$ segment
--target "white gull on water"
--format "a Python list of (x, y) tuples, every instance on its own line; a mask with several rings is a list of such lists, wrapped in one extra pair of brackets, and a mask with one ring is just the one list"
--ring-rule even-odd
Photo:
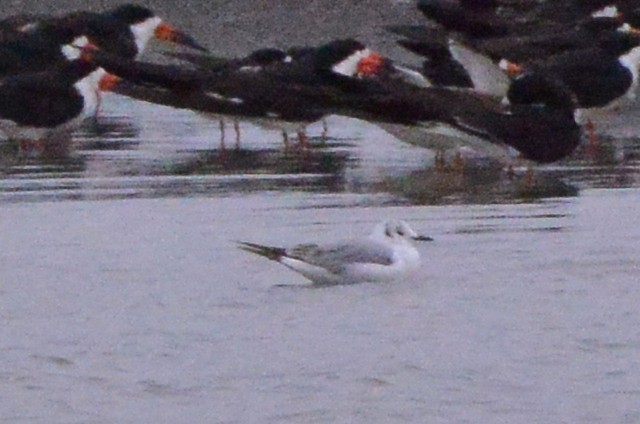
[(431, 241), (431, 238), (419, 235), (405, 222), (400, 220), (391, 220), (378, 223), (367, 238), (354, 239), (323, 246), (315, 244), (300, 244), (290, 248), (275, 247), (246, 242), (239, 242), (240, 248), (278, 262), (303, 275), (317, 285), (351, 284), (365, 282), (389, 282), (408, 277), (418, 268), (420, 260), (419, 253), (412, 241)]

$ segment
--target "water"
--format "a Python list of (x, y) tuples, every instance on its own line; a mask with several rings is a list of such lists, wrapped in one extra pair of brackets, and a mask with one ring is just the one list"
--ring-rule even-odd
[[(579, 197), (513, 205), (361, 206), (351, 195), (277, 192), (186, 198), (20, 203), (3, 205), (0, 220), (5, 248), (0, 255), (3, 282), (0, 292), (2, 422), (401, 422), (550, 422), (626, 423), (639, 421), (640, 314), (637, 307), (638, 256), (637, 189), (627, 190), (585, 190)], [(235, 249), (234, 239), (283, 244), (364, 234), (379, 218), (399, 216), (437, 241), (420, 245), (425, 264), (411, 280), (383, 285), (366, 284), (319, 289), (277, 288), (277, 284), (305, 284), (300, 276), (279, 265)]]
[[(328, 139), (320, 141), (321, 124), (309, 128), (313, 148), (307, 153), (284, 148), (279, 134), (243, 123), (239, 150), (228, 126), (222, 150), (218, 123), (190, 113), (140, 104), (113, 97), (97, 123), (78, 130), (64, 148), (50, 149), (43, 158), (23, 158), (7, 144), (0, 188), (1, 277), (0, 294), (0, 422), (87, 423), (136, 422), (297, 423), (324, 422), (464, 423), (487, 422), (523, 423), (538, 422), (634, 423), (640, 421), (640, 341), (637, 285), (640, 232), (637, 225), (638, 184), (637, 141), (606, 140), (597, 152), (579, 152), (572, 161), (536, 170), (532, 186), (520, 174), (509, 180), (502, 169), (470, 165), (463, 176), (432, 171), (433, 152), (405, 144), (367, 123), (330, 116)], [(307, 289), (305, 279), (281, 266), (235, 248), (236, 239), (280, 245), (364, 235), (380, 218), (401, 218), (437, 241), (420, 245), (424, 265), (412, 279), (392, 284)]]

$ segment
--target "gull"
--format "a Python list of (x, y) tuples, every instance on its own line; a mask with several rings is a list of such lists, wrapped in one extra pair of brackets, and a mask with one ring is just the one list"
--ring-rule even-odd
[(238, 241), (241, 249), (280, 263), (310, 279), (314, 285), (321, 286), (370, 282), (388, 282), (395, 281), (408, 277), (419, 267), (420, 255), (412, 241), (432, 241), (430, 237), (418, 235), (406, 222), (399, 220), (389, 220), (377, 224), (368, 237), (348, 240), (328, 245), (308, 244), (300, 244), (290, 248), (273, 247), (247, 242)]

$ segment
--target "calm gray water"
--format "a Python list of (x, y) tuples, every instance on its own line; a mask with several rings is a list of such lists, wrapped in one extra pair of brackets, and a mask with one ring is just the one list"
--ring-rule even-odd
[[(2, 284), (0, 288), (0, 398), (0, 421), (15, 423), (265, 422), (524, 423), (538, 422), (631, 423), (640, 422), (640, 318), (638, 288), (640, 231), (637, 224), (638, 189), (622, 190), (584, 190), (579, 197), (516, 205), (364, 206), (356, 195), (272, 192), (188, 198), (22, 203), (4, 205), (0, 210)], [(234, 239), (280, 244), (364, 234), (380, 218), (401, 217), (437, 241), (419, 246), (425, 261), (415, 277), (395, 284), (343, 286), (322, 289), (280, 288), (277, 284), (304, 284), (303, 278), (281, 266), (235, 249)]]
[[(405, 423), (640, 423), (640, 314), (639, 310), (638, 143), (634, 140), (606, 140), (596, 153), (582, 150), (569, 162), (535, 170), (534, 185), (526, 185), (520, 175), (510, 180), (501, 168), (469, 165), (464, 176), (434, 172), (432, 151), (402, 143), (371, 124), (337, 117), (328, 118), (328, 139), (320, 141), (321, 124), (310, 126), (313, 147), (307, 153), (284, 148), (279, 133), (241, 123), (242, 139), (238, 149), (229, 127), (221, 150), (218, 123), (184, 111), (175, 111), (112, 97), (98, 123), (84, 127), (40, 158), (22, 158), (11, 144), (4, 144), (0, 198), (0, 423), (139, 423), (143, 422), (288, 423), (380, 422)], [(302, 277), (277, 264), (236, 249), (236, 239), (282, 245), (363, 235), (380, 219), (401, 218), (437, 241), (420, 246), (424, 265), (412, 279), (392, 284), (307, 289)]]
[[(463, 175), (433, 171), (434, 151), (402, 142), (372, 124), (334, 116), (327, 119), (328, 134), (323, 141), (321, 123), (310, 125), (311, 150), (285, 149), (280, 134), (242, 121), (240, 145), (227, 121), (223, 146), (218, 122), (194, 114), (107, 96), (100, 119), (50, 146), (41, 158), (20, 156), (15, 143), (0, 143), (0, 423), (579, 423), (640, 423), (640, 226), (640, 145), (636, 113), (618, 119), (616, 137), (603, 137), (597, 148), (582, 148), (568, 161), (535, 169), (533, 183), (528, 183), (518, 162), (516, 176), (508, 179), (503, 165), (469, 160)], [(153, 6), (224, 52), (243, 51), (266, 44), (316, 42), (347, 32), (383, 39), (380, 27), (399, 16), (411, 17), (412, 2), (359, 2), (347, 10), (333, 2), (312, 1), (306, 14), (282, 1), (274, 13), (256, 13), (255, 1), (191, 3), (181, 9), (157, 3)], [(393, 284), (367, 284), (310, 289), (302, 277), (277, 264), (236, 249), (235, 240), (281, 245), (365, 235), (378, 220), (401, 218), (436, 241), (419, 246), (424, 262), (415, 277)], [(6, 11), (39, 11), (44, 3), (13, 0)], [(69, 0), (61, 9), (83, 5)], [(285, 32), (278, 24), (294, 22)]]

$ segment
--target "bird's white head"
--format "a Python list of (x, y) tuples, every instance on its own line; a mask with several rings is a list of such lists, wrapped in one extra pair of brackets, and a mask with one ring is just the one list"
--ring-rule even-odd
[(387, 240), (399, 241), (403, 240), (408, 241), (431, 241), (431, 238), (417, 234), (405, 221), (399, 220), (390, 220), (388, 221), (384, 221), (376, 225), (370, 236), (374, 238), (379, 238)]

